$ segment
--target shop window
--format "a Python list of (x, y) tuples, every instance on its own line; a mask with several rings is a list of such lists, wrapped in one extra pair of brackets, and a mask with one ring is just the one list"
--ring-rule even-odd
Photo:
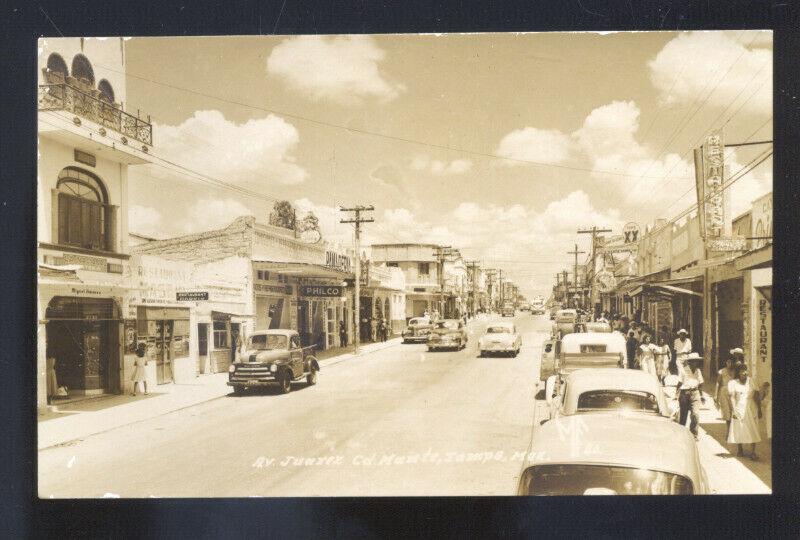
[(108, 235), (109, 209), (105, 187), (97, 177), (90, 173), (74, 167), (67, 167), (60, 172), (57, 184), (58, 200), (58, 243), (96, 250), (110, 250), (108, 243)]
[(228, 334), (227, 323), (223, 321), (216, 321), (213, 323), (214, 345), (214, 349), (223, 349), (228, 347)]
[(425, 275), (425, 276), (429, 275), (430, 271), (430, 263), (418, 263), (418, 273), (421, 275)]

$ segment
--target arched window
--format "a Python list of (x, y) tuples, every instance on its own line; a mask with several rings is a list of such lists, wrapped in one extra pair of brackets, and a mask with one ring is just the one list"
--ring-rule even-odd
[(90, 62), (83, 54), (77, 54), (73, 59), (72, 63), (71, 76), (77, 79), (81, 79), (88, 82), (90, 85), (94, 86), (95, 80), (93, 70)]
[(100, 92), (100, 98), (110, 103), (115, 103), (115, 97), (113, 89), (110, 83), (105, 79), (101, 79), (99, 82), (97, 87)]
[(47, 69), (48, 73), (59, 73), (62, 83), (65, 80), (68, 74), (68, 69), (65, 61), (58, 53), (53, 53), (49, 55), (47, 62)]
[(94, 175), (84, 170), (73, 167), (67, 167), (60, 172), (57, 184), (58, 198), (58, 240), (60, 244), (70, 245), (95, 250), (108, 250), (108, 225), (109, 217), (107, 192), (101, 181)]

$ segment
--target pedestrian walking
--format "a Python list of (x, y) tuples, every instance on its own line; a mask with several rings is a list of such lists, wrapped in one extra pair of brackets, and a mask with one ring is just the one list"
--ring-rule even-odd
[(716, 405), (720, 412), (722, 418), (726, 423), (727, 428), (730, 429), (731, 417), (731, 412), (730, 397), (728, 393), (728, 383), (736, 377), (736, 365), (732, 350), (726, 361), (726, 366), (718, 371), (714, 399)]
[(680, 372), (676, 389), (679, 394), (679, 407), (680, 409), (679, 420), (680, 425), (685, 425), (688, 415), (690, 418), (690, 424), (689, 428), (693, 436), (698, 440), (698, 433), (699, 415), (700, 403), (705, 404), (705, 398), (702, 393), (702, 385), (704, 382), (701, 369), (699, 367), (700, 357), (695, 352), (687, 356), (686, 361), (687, 365), (683, 368), (679, 368)]
[(56, 357), (52, 354), (47, 354), (46, 361), (46, 373), (47, 403), (51, 404), (52, 400), (57, 394), (58, 390), (58, 386), (56, 370)]
[(147, 363), (145, 343), (139, 343), (136, 350), (136, 355), (134, 361), (134, 369), (132, 374), (133, 388), (132, 396), (137, 396), (137, 388), (140, 382), (143, 388), (143, 392), (146, 396), (148, 393), (147, 387), (146, 370), (145, 370)]
[(657, 348), (655, 354), (656, 373), (658, 378), (662, 385), (664, 384), (666, 378), (670, 373), (671, 355), (669, 346), (666, 343), (663, 337), (659, 339)]
[(688, 332), (684, 329), (680, 329), (678, 332), (678, 336), (675, 340), (673, 349), (676, 363), (679, 370), (685, 367), (685, 361), (687, 357), (692, 351), (692, 343), (688, 336)]
[(346, 325), (344, 321), (340, 319), (339, 324), (339, 328), (340, 346), (347, 347), (348, 343), (347, 333), (346, 329)]
[(651, 343), (651, 336), (645, 332), (642, 339), (642, 342), (638, 349), (638, 353), (639, 357), (638, 362), (639, 368), (655, 377), (658, 377), (656, 369), (655, 359), (655, 355), (658, 349), (658, 347)]
[(628, 367), (634, 369), (640, 369), (636, 362), (637, 358), (637, 352), (639, 344), (635, 337), (635, 333), (633, 330), (629, 330), (626, 342), (626, 347), (627, 359)]
[(751, 449), (749, 457), (752, 461), (757, 461), (758, 457), (755, 451), (755, 444), (761, 441), (756, 420), (760, 406), (756, 397), (757, 391), (751, 387), (751, 382), (746, 364), (741, 364), (736, 367), (736, 377), (728, 382), (728, 393), (730, 397), (731, 413), (731, 423), (728, 432), (727, 442), (738, 446), (737, 457), (744, 457), (743, 444), (751, 444)]
[(386, 320), (387, 319), (381, 319), (379, 327), (380, 338), (382, 342), (383, 342), (387, 341), (388, 331), (388, 326)]

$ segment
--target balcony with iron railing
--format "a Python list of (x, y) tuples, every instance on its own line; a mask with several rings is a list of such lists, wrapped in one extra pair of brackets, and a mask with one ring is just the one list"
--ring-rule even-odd
[(133, 139), (147, 145), (152, 145), (152, 126), (149, 116), (146, 120), (125, 112), (121, 104), (109, 102), (100, 92), (70, 77), (63, 78), (55, 77), (50, 73), (45, 84), (40, 84), (38, 90), (38, 111), (65, 111), (95, 123), (105, 128), (113, 130), (127, 138)]

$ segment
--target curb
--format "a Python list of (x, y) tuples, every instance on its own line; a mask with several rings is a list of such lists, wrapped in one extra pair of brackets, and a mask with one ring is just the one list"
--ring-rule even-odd
[(334, 365), (351, 358), (365, 356), (384, 349), (389, 348), (400, 343), (400, 338), (393, 338), (393, 339), (379, 345), (367, 351), (362, 351), (357, 355), (353, 353), (345, 353), (319, 362), (320, 366), (323, 367)]

